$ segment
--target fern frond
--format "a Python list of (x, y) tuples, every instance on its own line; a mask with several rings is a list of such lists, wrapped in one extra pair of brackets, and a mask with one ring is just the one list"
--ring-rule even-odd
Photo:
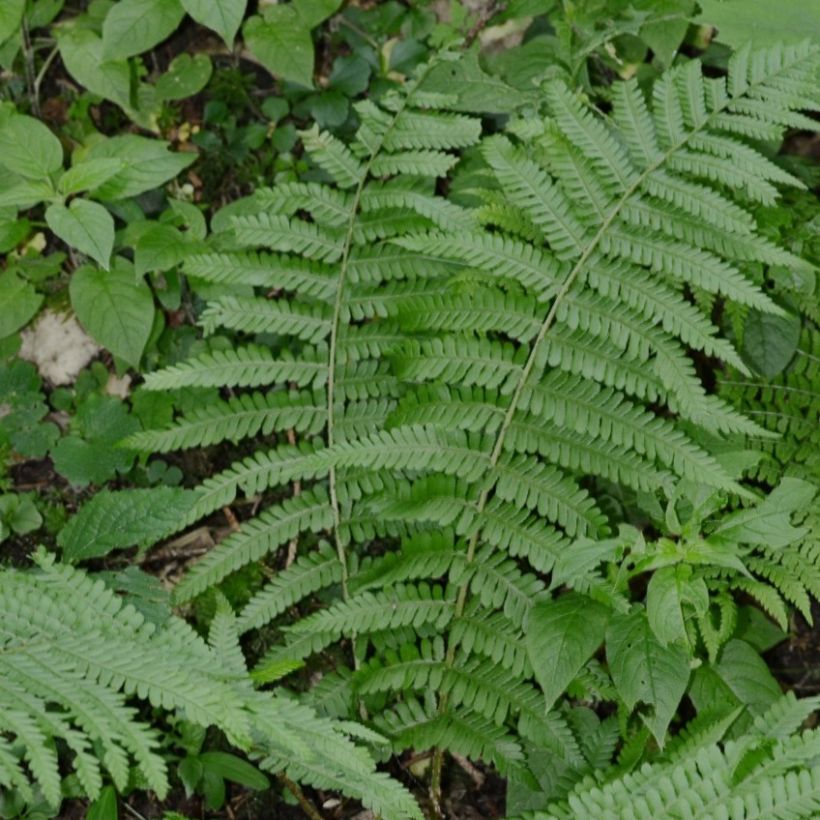
[(201, 446), (208, 446), (226, 440), (234, 442), (258, 435), (267, 435), (292, 429), (299, 434), (317, 435), (326, 422), (326, 408), (321, 405), (322, 394), (308, 391), (276, 391), (268, 393), (245, 393), (195, 409), (179, 419), (170, 428), (140, 431), (123, 440), (123, 446), (145, 452), (167, 452)]
[(237, 630), (241, 633), (264, 625), (289, 608), (312, 593), (341, 581), (342, 569), (337, 553), (327, 542), (323, 542), (317, 551), (302, 556), (289, 567), (281, 572), (252, 597), (240, 614), (237, 621)]
[(322, 306), (309, 307), (290, 303), (284, 300), (270, 300), (258, 298), (243, 298), (226, 296), (209, 303), (201, 315), (199, 322), (206, 334), (211, 334), (220, 327), (252, 334), (261, 333), (275, 333), (291, 336), (304, 341), (315, 344), (327, 339), (330, 332), (330, 321), (327, 310)]
[(268, 508), (257, 518), (244, 524), (240, 531), (231, 535), (197, 562), (174, 590), (174, 599), (179, 602), (189, 600), (249, 563), (260, 558), (304, 532), (319, 532), (328, 528), (332, 519), (332, 513), (326, 493), (319, 488), (283, 501), (279, 504)]
[(278, 359), (268, 349), (254, 344), (240, 348), (215, 351), (173, 366), (146, 375), (145, 388), (149, 390), (166, 390), (184, 387), (245, 386), (255, 386), (271, 384), (278, 382), (292, 382), (301, 387), (311, 385), (315, 388), (323, 387), (327, 379), (326, 355), (322, 349), (304, 348), (297, 357), (287, 351), (282, 351)]
[(395, 746), (400, 749), (409, 747), (423, 750), (439, 747), (448, 748), (471, 759), (482, 759), (493, 764), (503, 773), (522, 769), (524, 765), (523, 751), (513, 736), (492, 722), (466, 709), (454, 709), (442, 714), (424, 707), (418, 700), (409, 699), (397, 706), (393, 712), (381, 715), (377, 723), (382, 732), (395, 739)]
[(329, 633), (339, 635), (356, 634), (383, 629), (392, 629), (413, 624), (417, 628), (424, 624), (430, 624), (441, 630), (451, 620), (453, 612), (453, 601), (446, 597), (440, 586), (416, 585), (398, 585), (393, 588), (375, 593), (363, 592), (345, 602), (338, 603), (329, 608), (318, 612), (290, 626), (287, 633), (299, 636)]
[(325, 302), (332, 302), (335, 296), (337, 283), (332, 275), (332, 268), (327, 268), (296, 258), (251, 251), (198, 254), (186, 257), (184, 264), (185, 270), (188, 275), (208, 282), (262, 287), (268, 289), (280, 289)]

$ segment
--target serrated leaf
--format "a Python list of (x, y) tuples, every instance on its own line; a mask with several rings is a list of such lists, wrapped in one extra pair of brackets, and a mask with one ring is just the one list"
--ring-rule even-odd
[(193, 491), (169, 487), (159, 487), (150, 489), (123, 490), (119, 492), (101, 491), (79, 510), (59, 534), (58, 543), (63, 549), (64, 559), (75, 562), (105, 555), (115, 549), (123, 549), (135, 546), (149, 546), (177, 529), (196, 499), (196, 495)]
[(134, 135), (124, 135), (100, 141), (94, 144), (87, 153), (85, 159), (110, 158), (117, 158), (123, 161), (123, 168), (96, 190), (95, 197), (105, 201), (113, 201), (133, 197), (162, 185), (193, 163), (198, 155), (191, 153), (177, 153), (169, 151), (169, 143)]
[(166, 271), (175, 266), (184, 259), (185, 255), (195, 249), (175, 227), (162, 223), (153, 223), (138, 239), (135, 246), (135, 265), (136, 273), (140, 276), (147, 272), (160, 271)]
[(184, 11), (179, 0), (119, 0), (106, 15), (103, 25), (103, 51), (105, 60), (122, 60), (149, 50), (166, 38), (178, 27), (184, 15)]
[(139, 429), (139, 423), (129, 412), (123, 402), (113, 397), (92, 394), (79, 408), (72, 421), (72, 432), (59, 441), (52, 451), (52, 458), (57, 471), (75, 485), (101, 484), (116, 475), (129, 469), (134, 460), (134, 453), (117, 447), (118, 442)]
[(613, 681), (627, 708), (631, 710), (641, 701), (653, 708), (652, 714), (644, 715), (644, 720), (660, 746), (663, 746), (667, 728), (687, 687), (690, 673), (687, 653), (679, 646), (664, 647), (652, 632), (645, 612), (639, 608), (627, 615), (616, 615), (610, 621), (606, 636), (606, 654)]
[(742, 704), (749, 706), (753, 712), (759, 712), (780, 698), (782, 694), (781, 689), (769, 670), (765, 662), (751, 645), (743, 641), (735, 639), (728, 642), (723, 648), (717, 661), (712, 668), (729, 688)]
[(88, 266), (78, 269), (73, 275), (69, 290), (72, 304), (80, 322), (97, 342), (134, 367), (138, 366), (143, 351), (150, 335), (154, 313), (154, 304), (150, 289), (143, 280), (136, 280), (133, 268), (124, 260), (118, 259), (112, 271), (106, 272)]
[(185, 10), (194, 20), (219, 34), (225, 42), (231, 48), (244, 16), (247, 5), (247, 0), (182, 0), (182, 4)]
[(46, 178), (51, 174), (62, 168), (63, 158), (63, 151), (59, 140), (46, 125), (34, 118), (15, 113), (0, 120), (0, 163), (14, 173), (26, 178), (37, 180)]
[(681, 588), (683, 567), (676, 566), (662, 568), (654, 572), (647, 588), (646, 605), (649, 624), (656, 637), (664, 645), (671, 643), (687, 643), (687, 636), (682, 608), (682, 595)]
[(544, 692), (547, 711), (551, 708), (593, 654), (602, 644), (611, 612), (607, 607), (583, 595), (571, 592), (556, 599), (536, 603), (529, 613), (526, 630), (527, 651), (537, 679)]
[(115, 229), (113, 217), (101, 204), (83, 199), (74, 199), (68, 207), (58, 203), (53, 204), (48, 207), (45, 214), (47, 224), (56, 235), (69, 245), (94, 259), (107, 271), (110, 267), (110, 261), (114, 243)]
[(784, 547), (805, 535), (807, 531), (805, 528), (795, 528), (790, 521), (790, 515), (796, 511), (809, 509), (817, 492), (817, 488), (812, 483), (793, 477), (785, 477), (773, 491), (754, 507), (732, 513), (724, 517), (720, 524), (710, 536), (710, 540), (768, 546), (775, 549)]
[(457, 101), (453, 106), (454, 110), (477, 112), (510, 113), (531, 98), (506, 83), (496, 75), (485, 72), (479, 64), (477, 51), (473, 50), (467, 53), (459, 61), (442, 61), (430, 71), (422, 86), (425, 91), (457, 95)]
[(55, 192), (49, 180), (39, 180), (25, 179), (9, 173), (7, 178), (0, 180), (0, 207), (12, 207), (16, 210), (22, 210), (27, 209), (42, 201), (51, 197)]
[(92, 191), (106, 182), (124, 167), (124, 163), (118, 158), (101, 158), (83, 161), (69, 169), (61, 176), (58, 185), (59, 192), (65, 195), (73, 194), (83, 191)]

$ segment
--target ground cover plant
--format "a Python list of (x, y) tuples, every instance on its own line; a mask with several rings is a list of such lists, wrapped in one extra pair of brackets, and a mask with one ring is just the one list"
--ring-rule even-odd
[(774, 22), (761, 4), (686, 0), (486, 3), (197, 0), (14, 0), (0, 9), (0, 606), (0, 817), (385, 817), (814, 817), (820, 812), (815, 615), (820, 592), (817, 146), (820, 51), (789, 2)]

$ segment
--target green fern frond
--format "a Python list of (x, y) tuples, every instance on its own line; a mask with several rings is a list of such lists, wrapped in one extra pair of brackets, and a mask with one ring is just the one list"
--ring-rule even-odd
[(269, 349), (255, 344), (240, 348), (215, 351), (147, 375), (145, 381), (145, 388), (149, 390), (166, 390), (187, 387), (215, 387), (222, 386), (243, 387), (265, 385), (281, 382), (291, 382), (301, 387), (311, 385), (315, 388), (321, 388), (327, 381), (326, 353), (322, 349), (304, 348), (297, 357), (285, 350), (276, 359)]
[(276, 391), (268, 393), (243, 393), (224, 401), (218, 401), (193, 410), (176, 421), (167, 429), (138, 431), (123, 441), (123, 446), (144, 452), (165, 452), (215, 444), (226, 440), (234, 442), (259, 435), (266, 436), (274, 432), (280, 433), (291, 429), (300, 434), (317, 435), (326, 423), (326, 408), (321, 405), (323, 397), (321, 393), (304, 391)]

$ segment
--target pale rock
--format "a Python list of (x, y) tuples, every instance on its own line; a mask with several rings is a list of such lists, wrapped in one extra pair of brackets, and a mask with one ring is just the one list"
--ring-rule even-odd
[(73, 314), (46, 310), (33, 326), (23, 331), (21, 335), (22, 341), (19, 357), (36, 365), (42, 377), (54, 385), (65, 385), (73, 383), (79, 373), (102, 350), (83, 329)]

